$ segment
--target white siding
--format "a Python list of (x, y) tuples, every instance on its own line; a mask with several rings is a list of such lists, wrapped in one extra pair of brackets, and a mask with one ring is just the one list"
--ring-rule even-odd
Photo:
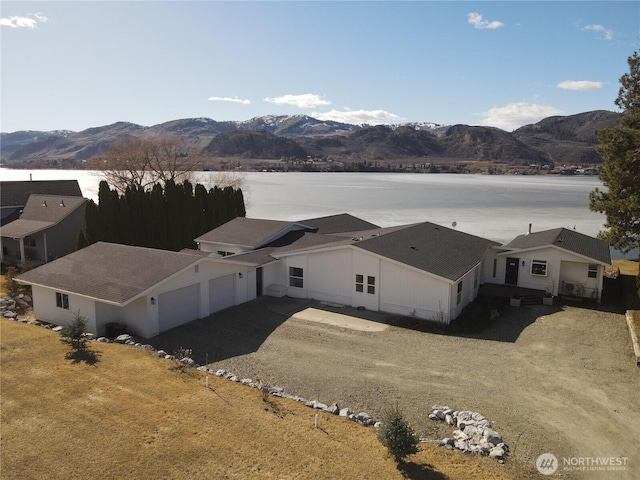
[(305, 275), (306, 286), (309, 297), (319, 300), (342, 304), (351, 304), (351, 299), (350, 290), (353, 288), (351, 278), (352, 278), (351, 267), (351, 249), (336, 250), (336, 251), (313, 253), (309, 255), (307, 261), (308, 275)]
[(448, 322), (449, 314), (449, 294), (450, 288), (449, 283), (427, 274), (407, 267), (383, 260), (380, 269), (380, 311), (418, 317), (423, 319)]
[(79, 314), (87, 319), (87, 325), (88, 331), (97, 334), (96, 323), (96, 314), (94, 300), (76, 295), (69, 294), (69, 309), (59, 308), (56, 304), (56, 290), (44, 287), (37, 286), (33, 286), (32, 292), (34, 303), (33, 307), (35, 317), (39, 320), (57, 325), (69, 325), (74, 319), (76, 314)]
[[(357, 249), (353, 249), (352, 259), (352, 269), (350, 289), (352, 293), (352, 307), (363, 307), (369, 310), (377, 311), (380, 310), (380, 298), (381, 284), (380, 259), (376, 256), (367, 252)], [(356, 275), (363, 275), (364, 292), (356, 292)], [(375, 294), (367, 293), (368, 279), (371, 275), (375, 280)]]
[(126, 325), (128, 333), (146, 338), (152, 336), (149, 331), (148, 310), (148, 303), (146, 297), (141, 297), (124, 307), (121, 307), (97, 301), (95, 302), (97, 323), (97, 335), (105, 335), (105, 328), (107, 323), (114, 322)]

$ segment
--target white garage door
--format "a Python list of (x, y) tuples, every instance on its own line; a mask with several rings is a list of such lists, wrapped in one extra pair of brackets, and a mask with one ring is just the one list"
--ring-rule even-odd
[(159, 327), (161, 332), (175, 327), (196, 319), (200, 317), (199, 309), (200, 299), (200, 288), (199, 284), (196, 284), (164, 293), (158, 295), (159, 321)]
[(231, 274), (229, 275), (209, 280), (209, 308), (210, 314), (235, 305), (235, 291), (234, 286), (235, 274)]

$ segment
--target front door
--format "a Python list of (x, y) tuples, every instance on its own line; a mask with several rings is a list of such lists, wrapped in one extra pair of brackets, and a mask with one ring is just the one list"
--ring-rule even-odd
[(256, 270), (256, 295), (257, 297), (262, 296), (263, 292), (263, 271), (262, 267), (257, 267)]
[(519, 258), (507, 258), (506, 262), (505, 285), (518, 285)]

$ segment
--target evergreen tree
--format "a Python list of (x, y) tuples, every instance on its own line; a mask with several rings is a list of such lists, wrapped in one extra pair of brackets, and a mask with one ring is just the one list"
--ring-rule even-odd
[(87, 319), (78, 312), (74, 317), (73, 321), (69, 324), (64, 326), (60, 332), (61, 336), (60, 340), (63, 343), (70, 346), (75, 352), (87, 350), (88, 339), (85, 335), (87, 332)]
[[(594, 211), (605, 213), (606, 217), (605, 230), (599, 235), (623, 253), (640, 246), (640, 55), (636, 51), (628, 60), (630, 71), (620, 78), (621, 85), (615, 104), (623, 110), (620, 121), (615, 127), (603, 129), (598, 132), (598, 152), (603, 156), (603, 164), (599, 176), (608, 191), (597, 189), (590, 194), (590, 208)], [(640, 273), (637, 282), (640, 290)]]
[(393, 456), (396, 462), (402, 463), (407, 456), (418, 452), (418, 447), (419, 439), (412, 428), (407, 424), (397, 404), (395, 407), (388, 410), (384, 413), (382, 421), (384, 423), (378, 432), (379, 441), (388, 449), (390, 455)]

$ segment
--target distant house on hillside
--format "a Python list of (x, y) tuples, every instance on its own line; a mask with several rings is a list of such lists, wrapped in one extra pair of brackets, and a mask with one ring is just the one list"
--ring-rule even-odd
[(79, 232), (85, 227), (85, 207), (87, 199), (80, 196), (70, 196), (31, 194), (28, 199), (18, 219), (4, 225), (1, 229), (0, 241), (1, 251), (0, 260), (7, 263), (18, 264), (28, 260), (34, 264), (46, 263), (75, 251)]
[(25, 207), (30, 194), (56, 195), (82, 197), (82, 193), (77, 180), (45, 180), (43, 181), (4, 181), (0, 182), (0, 225), (3, 226), (8, 223), (19, 218), (21, 210)]
[(544, 290), (551, 284), (587, 282), (600, 293), (605, 264), (610, 261), (604, 251), (609, 246), (600, 240), (562, 229), (520, 237), (505, 245), (428, 222), (383, 228), (347, 214), (291, 222), (238, 217), (196, 239), (200, 251), (171, 252), (106, 243), (98, 243), (20, 275), (18, 281), (33, 286), (34, 309), (37, 319), (58, 324), (68, 323), (78, 311), (88, 318), (91, 331), (102, 336), (110, 322), (121, 322), (135, 335), (151, 337), (169, 329), (263, 295), (305, 298), (409, 316), (448, 324), (476, 297), (482, 283), (506, 284)]

